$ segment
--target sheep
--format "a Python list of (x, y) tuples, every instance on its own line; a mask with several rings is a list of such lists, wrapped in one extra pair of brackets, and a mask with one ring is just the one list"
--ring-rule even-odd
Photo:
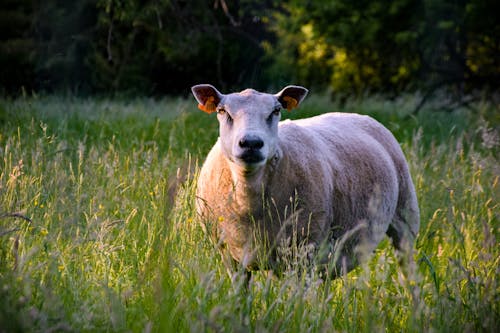
[(192, 92), (202, 110), (208, 113), (216, 112), (219, 123), (219, 137), (204, 161), (199, 174), (196, 192), (196, 207), (204, 227), (220, 246), (224, 263), (233, 271), (237, 264), (249, 271), (258, 269), (281, 270), (283, 262), (281, 247), (302, 244), (314, 254), (314, 259), (319, 266), (328, 267), (328, 274), (335, 276), (349, 272), (377, 247), (387, 233), (399, 253), (410, 253), (419, 229), (419, 210), (415, 190), (403, 152), (391, 132), (371, 117), (357, 114), (331, 113), (294, 121), (280, 121), (282, 109), (292, 110), (299, 105), (309, 92), (305, 87), (289, 85), (275, 95), (247, 89), (238, 93), (222, 94), (213, 85), (201, 84), (192, 87)]

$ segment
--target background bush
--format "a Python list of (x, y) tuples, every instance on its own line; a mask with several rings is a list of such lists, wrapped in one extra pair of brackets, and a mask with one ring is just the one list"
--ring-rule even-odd
[(260, 89), (278, 89), (286, 83), (293, 82), (345, 95), (369, 92), (399, 93), (404, 90), (417, 89), (432, 92), (445, 86), (459, 97), (479, 89), (486, 92), (497, 91), (500, 74), (499, 52), (500, 46), (500, 5), (494, 0), (476, 0), (462, 1), (440, 0), (351, 1), (345, 0), (296, 1), (157, 0), (153, 1), (125, 0), (83, 0), (71, 2), (60, 0), (5, 0), (0, 6), (0, 89), (5, 93), (69, 91), (80, 94), (125, 93), (131, 95), (159, 95), (185, 93), (192, 84), (209, 81), (224, 90), (237, 89), (250, 86)]

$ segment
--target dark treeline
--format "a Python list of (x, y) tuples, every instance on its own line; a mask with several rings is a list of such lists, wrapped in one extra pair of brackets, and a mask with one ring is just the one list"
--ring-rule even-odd
[(258, 89), (277, 89), (288, 83), (297, 83), (322, 90), (329, 89), (344, 95), (372, 92), (395, 93), (416, 89), (427, 91), (446, 89), (461, 96), (476, 90), (496, 90), (500, 81), (500, 2), (496, 0), (397, 0), (393, 1), (367, 0), (289, 1), (213, 0), (79, 0), (2, 0), (0, 8), (0, 90), (2, 94), (16, 95), (22, 92), (70, 92), (76, 94), (95, 94), (160, 95), (186, 93), (191, 85), (202, 82), (213, 83), (224, 91), (251, 86)]

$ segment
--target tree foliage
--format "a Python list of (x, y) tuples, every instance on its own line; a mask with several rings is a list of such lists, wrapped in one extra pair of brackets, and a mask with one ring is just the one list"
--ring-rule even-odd
[(277, 89), (285, 84), (293, 82), (346, 95), (370, 92), (387, 92), (393, 94), (409, 89), (427, 89), (431, 91), (446, 86), (459, 95), (478, 89), (497, 89), (500, 76), (500, 6), (492, 0), (419, 0), (369, 1), (329, 0), (307, 1), (292, 0), (240, 1), (214, 0), (83, 0), (72, 2), (61, 0), (7, 0), (1, 3), (0, 36), (0, 89), (5, 93), (18, 93), (22, 91), (70, 91), (80, 93), (176, 94), (185, 91), (193, 84), (203, 82), (213, 83), (225, 90), (251, 86), (261, 89)]
[(177, 0), (146, 1), (128, 0), (99, 0), (97, 4), (99, 11), (98, 35), (90, 61), (95, 66), (94, 85), (102, 89), (115, 91), (128, 90), (150, 93), (160, 92), (179, 93), (195, 83), (208, 81), (225, 88), (240, 86), (255, 80), (262, 52), (259, 39), (254, 36), (266, 36), (263, 27), (252, 20), (252, 13), (258, 8), (250, 1), (240, 1), (239, 7), (229, 9), (224, 1), (213, 2), (200, 0), (187, 1)]
[[(276, 54), (274, 68), (281, 71), (287, 68), (292, 68), (288, 75), (309, 84), (327, 84), (335, 91), (343, 93), (358, 93), (368, 91), (397, 92), (407, 88), (428, 87), (438, 88), (444, 85), (459, 87), (461, 91), (477, 88), (494, 88), (498, 86), (500, 70), (499, 62), (500, 56), (499, 6), (493, 1), (472, 0), (468, 1), (433, 0), (360, 1), (337, 0), (308, 2), (305, 6), (302, 1), (289, 1), (285, 8), (287, 12), (276, 15), (271, 28), (280, 37), (275, 45), (269, 46), (269, 52)], [(296, 66), (290, 66), (290, 59), (296, 59)]]
[[(27, 78), (32, 79), (34, 75), (34, 60), (35, 41), (33, 35), (30, 33), (32, 29), (32, 19), (35, 10), (31, 0), (6, 0), (2, 2), (0, 13), (0, 89), (6, 90), (17, 90), (24, 86), (29, 90), (33, 87)], [(13, 86), (13, 89), (8, 88)]]

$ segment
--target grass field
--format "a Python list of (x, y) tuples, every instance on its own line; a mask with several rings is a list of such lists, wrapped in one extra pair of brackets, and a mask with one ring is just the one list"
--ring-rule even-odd
[[(374, 98), (348, 102), (341, 110), (369, 114), (382, 122), (396, 134), (408, 159), (418, 195), (421, 212), (421, 230), (416, 244), (415, 261), (403, 275), (389, 241), (384, 241), (368, 263), (339, 279), (322, 282), (313, 274), (300, 274), (300, 270), (290, 270), (279, 279), (257, 272), (248, 290), (244, 286), (242, 277), (231, 281), (225, 271), (219, 255), (197, 222), (193, 201), (197, 170), (217, 136), (216, 118), (197, 111), (194, 99), (116, 101), (65, 97), (30, 98), (0, 101), (0, 332), (186, 332), (334, 332), (424, 332), (494, 332), (500, 329), (500, 208), (499, 204), (500, 148), (500, 109), (490, 104), (477, 103), (474, 110), (441, 112), (430, 105), (416, 116), (408, 116), (417, 100), (413, 95), (392, 101)], [(320, 96), (311, 96), (298, 111), (284, 116), (300, 117), (340, 109), (337, 105)]]

